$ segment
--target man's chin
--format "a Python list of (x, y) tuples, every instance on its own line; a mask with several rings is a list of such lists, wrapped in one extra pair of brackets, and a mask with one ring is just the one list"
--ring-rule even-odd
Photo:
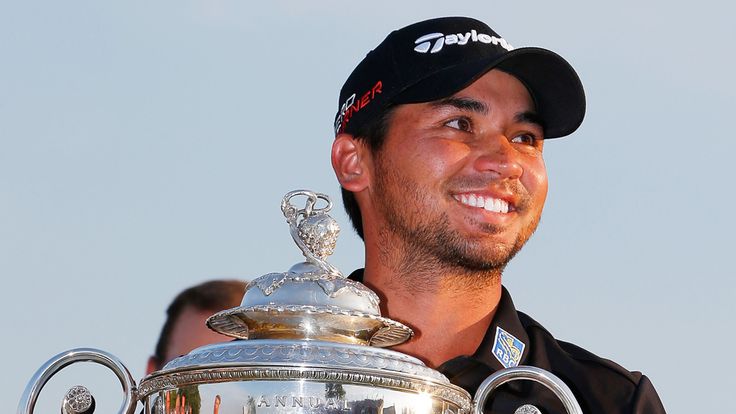
[(520, 249), (515, 245), (496, 244), (492, 247), (480, 248), (471, 248), (467, 245), (462, 248), (453, 248), (449, 245), (444, 258), (443, 256), (443, 261), (466, 271), (476, 271), (480, 272), (497, 271), (503, 270), (508, 263)]

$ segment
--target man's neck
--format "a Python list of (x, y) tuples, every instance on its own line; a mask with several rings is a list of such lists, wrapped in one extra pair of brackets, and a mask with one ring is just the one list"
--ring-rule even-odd
[(453, 272), (445, 267), (419, 266), (408, 275), (406, 266), (386, 266), (378, 260), (372, 260), (368, 254), (363, 282), (381, 297), (381, 310), (383, 315), (406, 324), (414, 330), (415, 336), (408, 342), (392, 348), (421, 359), (429, 366), (435, 368), (454, 357), (474, 354), (480, 344), (492, 320), (501, 296), (501, 273), (472, 275), (467, 272)]

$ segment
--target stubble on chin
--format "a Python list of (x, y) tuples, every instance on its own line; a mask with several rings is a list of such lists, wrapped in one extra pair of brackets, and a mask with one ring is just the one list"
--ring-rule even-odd
[[(390, 223), (379, 232), (379, 255), (382, 266), (389, 268), (395, 277), (395, 284), (408, 291), (418, 293), (431, 292), (450, 287), (459, 291), (482, 288), (500, 283), (502, 271), (508, 261), (496, 263), (472, 257), (462, 246), (464, 242), (450, 236), (445, 232), (428, 231), (418, 228), (408, 232), (406, 228), (397, 229)], [(448, 222), (446, 217), (434, 227), (446, 227)]]
[[(507, 264), (522, 247), (537, 227), (539, 215), (518, 234), (513, 244), (488, 246), (486, 242), (470, 240), (453, 229), (448, 214), (437, 208), (435, 202), (429, 198), (425, 191), (417, 185), (400, 177), (389, 168), (381, 168), (376, 187), (378, 198), (374, 202), (383, 220), (377, 233), (379, 258), (381, 265), (390, 270), (396, 279), (391, 284), (406, 291), (420, 293), (451, 287), (459, 292), (500, 284), (502, 272)], [(489, 225), (486, 230), (490, 234), (501, 231)], [(395, 193), (401, 188), (401, 196)]]
[[(508, 260), (490, 261), (483, 254), (472, 251), (471, 243), (450, 229), (450, 222), (448, 216), (442, 212), (438, 215), (431, 215), (430, 220), (423, 220), (427, 212), (411, 211), (412, 207), (405, 203), (400, 206), (389, 199), (380, 206), (384, 220), (377, 233), (379, 260), (382, 266), (390, 270), (395, 279), (391, 284), (398, 288), (414, 293), (430, 292), (449, 286), (459, 290), (484, 287), (490, 285), (500, 283), (501, 274)], [(410, 198), (415, 200), (423, 196), (413, 193)]]

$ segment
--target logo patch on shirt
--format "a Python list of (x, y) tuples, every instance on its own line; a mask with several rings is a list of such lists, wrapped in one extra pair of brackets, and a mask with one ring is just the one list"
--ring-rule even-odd
[(506, 368), (514, 367), (519, 365), (525, 346), (525, 344), (515, 337), (501, 328), (497, 326), (492, 353), (500, 363)]

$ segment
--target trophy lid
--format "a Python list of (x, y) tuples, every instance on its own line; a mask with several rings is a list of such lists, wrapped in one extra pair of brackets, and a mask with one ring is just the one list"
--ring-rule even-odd
[[(332, 203), (327, 195), (306, 190), (296, 190), (285, 195), (280, 206), (289, 226), (292, 237), (306, 258), (306, 262), (296, 264), (285, 273), (270, 273), (253, 280), (247, 286), (241, 306), (220, 312), (207, 319), (207, 325), (215, 331), (238, 339), (309, 339), (349, 344), (370, 345), (381, 347), (397, 345), (409, 339), (413, 334), (412, 330), (403, 324), (381, 316), (378, 296), (362, 284), (345, 278), (339, 270), (327, 262), (326, 258), (334, 251), (339, 230), (337, 222), (326, 213), (332, 209)], [(305, 207), (300, 209), (291, 204), (293, 197), (307, 197)], [(316, 207), (321, 200), (325, 203), (324, 207)]]

